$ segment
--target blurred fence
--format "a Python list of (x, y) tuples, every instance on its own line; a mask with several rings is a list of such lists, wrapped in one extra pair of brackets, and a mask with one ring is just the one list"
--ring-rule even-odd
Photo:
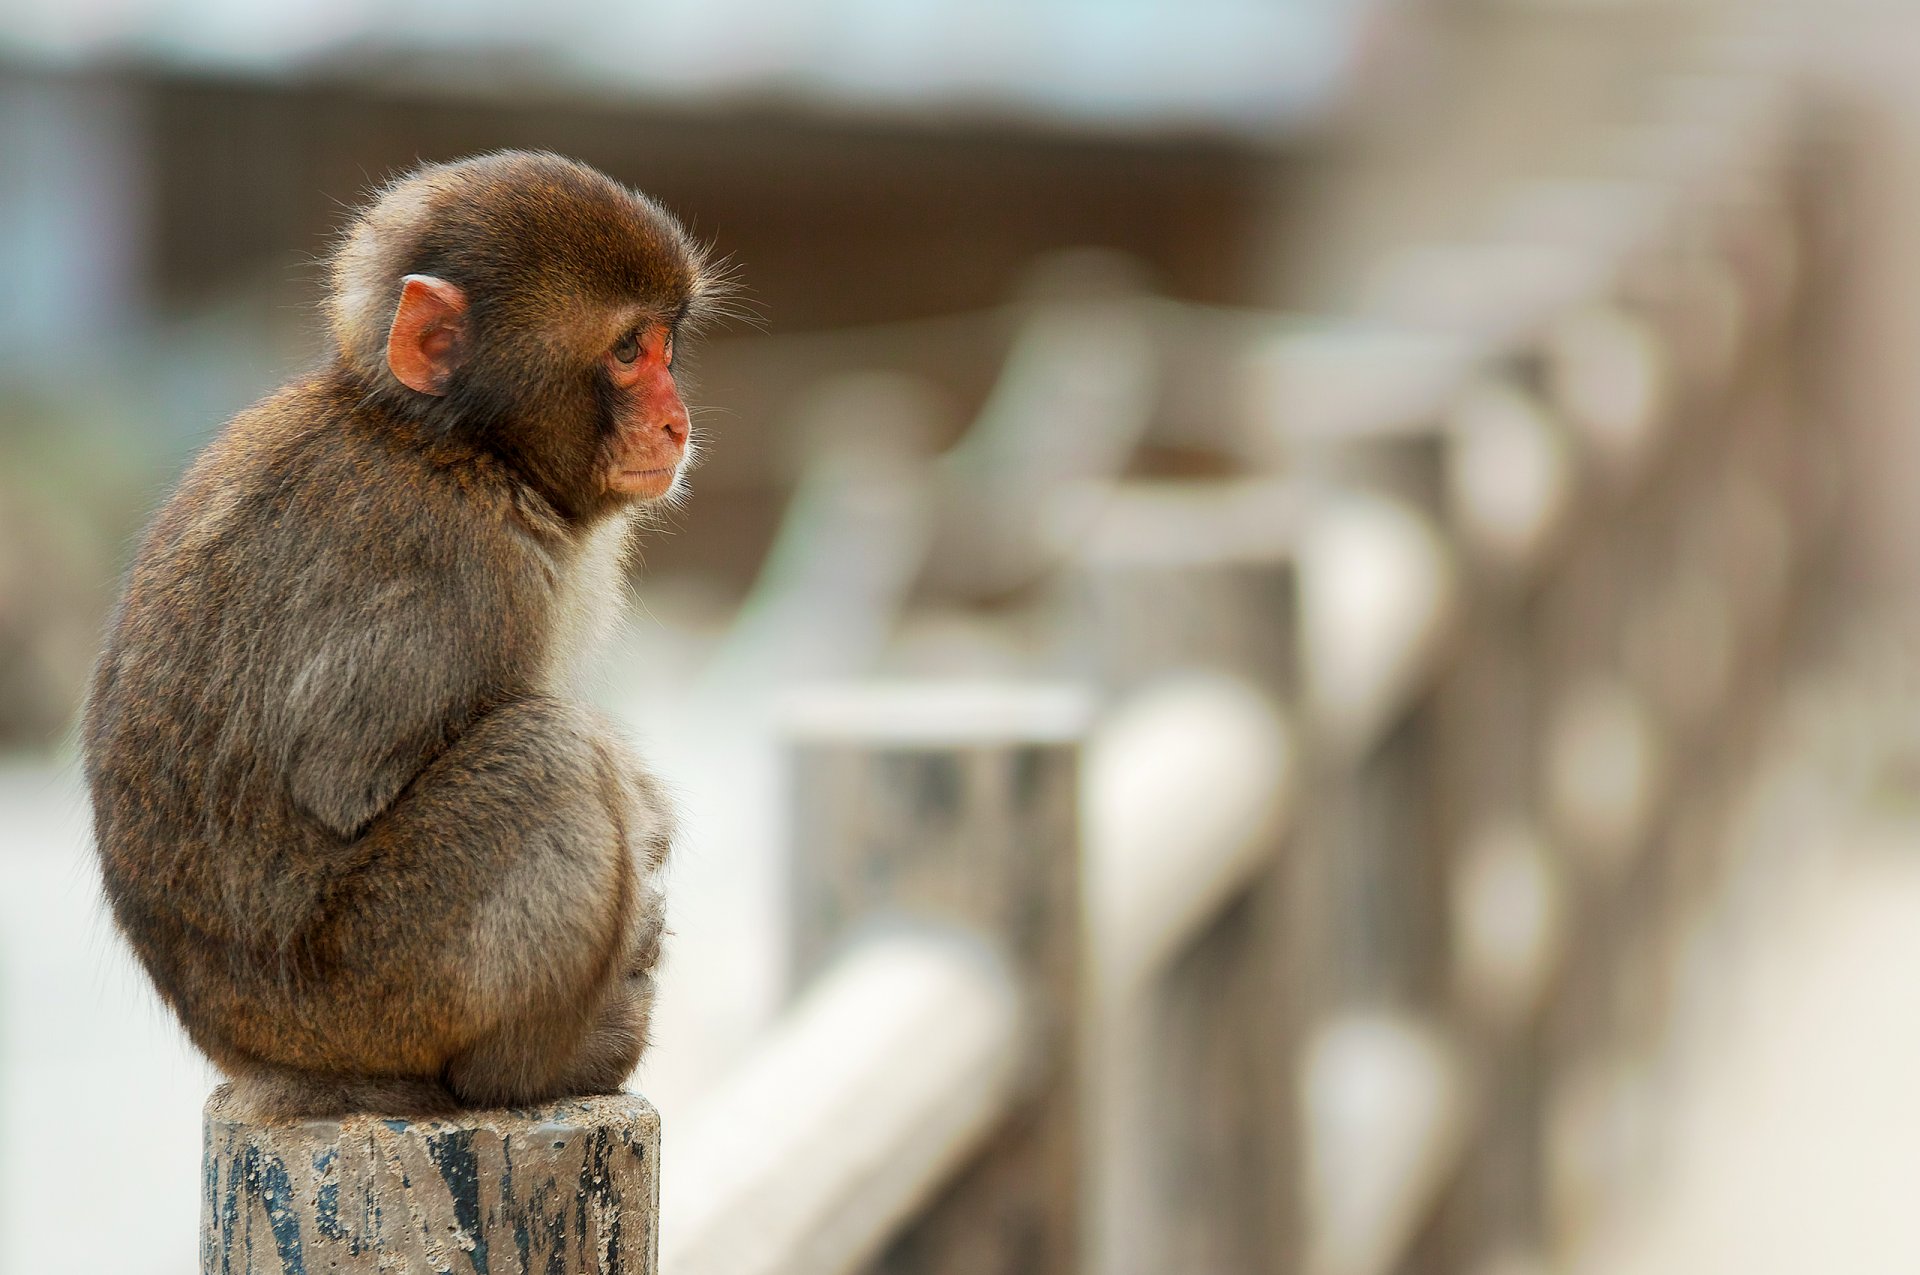
[[(914, 1270), (1293, 1271), (1526, 1270), (1572, 1244), (1633, 1160), (1658, 1090), (1646, 1079), (1681, 946), (1720, 874), (1717, 828), (1832, 505), (1833, 459), (1801, 410), (1794, 335), (1812, 239), (1801, 210), (1799, 118), (1786, 85), (1741, 80), (1675, 99), (1670, 117), (1588, 179), (1506, 192), (1483, 240), (1422, 249), (1383, 269), (1367, 316), (1317, 324), (1119, 296), (1056, 309), (1033, 320), (979, 426), (936, 466), (909, 457), (829, 470), (843, 487), (782, 542), (793, 564), (862, 578), (835, 595), (860, 601), (821, 663), (838, 678), (860, 672), (909, 599), (1006, 599), (995, 622), (1045, 634), (1030, 665), (1052, 680), (841, 682), (809, 688), (790, 716), (798, 1000), (761, 1049), (668, 1144), (662, 1260), (667, 1272)], [(1134, 477), (1129, 465), (1152, 395), (1189, 344), (1208, 360), (1230, 474), (1205, 479)]]
[[(1805, 413), (1796, 363), (1809, 257), (1819, 250), (1801, 209), (1801, 120), (1790, 85), (1755, 77), (1700, 86), (1585, 179), (1495, 193), (1484, 239), (1423, 248), (1383, 267), (1364, 315), (1324, 321), (1186, 307), (1119, 288), (1035, 308), (978, 423), (940, 459), (872, 442), (916, 401), (896, 383), (842, 387), (843, 445), (818, 461), (723, 660), (773, 683), (812, 681), (789, 705), (795, 1001), (753, 1055), (666, 1141), (659, 1265), (671, 1275), (859, 1271), (1292, 1271), (1320, 1275), (1535, 1270), (1569, 1249), (1641, 1155), (1660, 1093), (1649, 1072), (1683, 945), (1721, 875), (1718, 828), (1833, 505), (1834, 461)], [(964, 607), (1020, 677), (877, 678), (907, 615)], [(1216, 477), (1153, 477), (1138, 448), (1163, 386), (1204, 368)], [(841, 607), (813, 630), (794, 609), (827, 594)]]

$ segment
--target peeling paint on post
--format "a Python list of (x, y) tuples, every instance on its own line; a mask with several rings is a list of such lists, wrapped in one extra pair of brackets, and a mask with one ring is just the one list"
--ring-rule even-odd
[(446, 1275), (656, 1275), (660, 1126), (655, 1110), (638, 1095), (619, 1095), (565, 1101), (537, 1109), (467, 1113), (456, 1120), (409, 1121), (372, 1115), (255, 1125), (236, 1118), (224, 1085), (210, 1097), (204, 1116), (201, 1275), (353, 1275), (394, 1272)]

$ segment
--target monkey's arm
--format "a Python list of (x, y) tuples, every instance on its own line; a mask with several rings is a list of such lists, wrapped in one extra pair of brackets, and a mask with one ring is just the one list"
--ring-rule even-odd
[(282, 637), (266, 686), (283, 688), (264, 705), (259, 726), (295, 808), (343, 839), (357, 837), (449, 745), (487, 710), (529, 692), (524, 669), (538, 661), (535, 636), (547, 604), (539, 573), (527, 569), (527, 550), (508, 531), (456, 500), (422, 501), (408, 509), (404, 494), (372, 501), (354, 518), (315, 519), (324, 533), (303, 539), (296, 521), (281, 533), (278, 552), (300, 555), (286, 612), (275, 625)]
[(440, 1083), (463, 1105), (509, 1105), (619, 1088), (637, 1061), (645, 1041), (662, 910), (648, 847), (667, 838), (669, 814), (628, 781), (625, 756), (594, 714), (554, 698), (534, 694), (487, 711), (429, 764), (347, 852), (310, 935), (324, 977), (306, 986), (285, 1013), (237, 1016), (223, 1062), (235, 1076), (258, 1075), (251, 1100), (266, 1112), (295, 1113), (377, 1100), (338, 1089), (342, 1078), (418, 1077)]
[[(415, 546), (421, 569), (370, 585), (354, 580), (323, 624), (312, 624), (299, 671), (289, 679), (281, 725), (288, 743), (287, 785), (296, 808), (357, 847), (373, 868), (336, 897), (334, 939), (340, 951), (431, 953), (400, 985), (375, 995), (350, 993), (331, 1017), (343, 1038), (353, 1017), (375, 1002), (421, 1030), (421, 1054), (391, 1059), (402, 1071), (427, 1063), (467, 1102), (508, 1102), (618, 1087), (643, 1044), (661, 919), (661, 898), (651, 875), (665, 858), (672, 820), (662, 793), (610, 726), (591, 711), (531, 688), (553, 604), (521, 542), (498, 542), (474, 553), (474, 530)], [(457, 559), (440, 551), (447, 542), (468, 550)], [(368, 1055), (384, 1033), (367, 1032)]]
[(645, 1007), (619, 1003), (651, 964), (659, 921), (658, 897), (645, 868), (644, 844), (667, 833), (666, 811), (640, 802), (625, 781), (624, 758), (593, 713), (538, 695), (489, 712), (432, 764), (366, 835), (379, 868), (369, 906), (356, 906), (339, 917), (349, 947), (372, 952), (428, 934), (440, 935), (411, 1013), (421, 1020), (445, 1019), (444, 1041), (465, 1042), (454, 1060), (464, 1096), (506, 1100), (572, 1085), (577, 1058), (609, 1009), (625, 1024), (622, 1069), (604, 1082), (615, 1085), (632, 1066)]
[(453, 639), (434, 633), (431, 617), (380, 614), (358, 626), (339, 625), (317, 634), (276, 714), (286, 747), (286, 781), (295, 807), (343, 838), (357, 836), (467, 723), (474, 711), (479, 689), (463, 670), (463, 653), (449, 649)]

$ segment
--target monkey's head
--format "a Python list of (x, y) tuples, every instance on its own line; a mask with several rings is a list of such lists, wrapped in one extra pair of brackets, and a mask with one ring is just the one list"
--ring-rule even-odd
[(503, 152), (417, 170), (389, 185), (352, 225), (332, 260), (328, 315), (344, 368), (369, 393), (401, 414), (496, 454), (566, 517), (587, 521), (633, 501), (659, 499), (673, 490), (689, 456), (689, 419), (674, 376), (675, 346), (718, 290), (701, 250), (672, 217), (652, 200), (575, 161), (542, 152)]

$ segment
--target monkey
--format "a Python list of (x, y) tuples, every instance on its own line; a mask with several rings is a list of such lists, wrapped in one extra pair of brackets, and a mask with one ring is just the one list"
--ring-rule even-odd
[(371, 1111), (424, 1116), (619, 1091), (644, 1052), (665, 906), (660, 881), (673, 830), (669, 801), (617, 731), (570, 693), (585, 641), (621, 603), (626, 546), (639, 512), (679, 496), (694, 444), (676, 377), (677, 345), (719, 309), (728, 276), (660, 204), (581, 163), (548, 153), (506, 151), (420, 168), (386, 185), (356, 216), (330, 256), (324, 307), (331, 348), (318, 366), (234, 417), (194, 461), (152, 520), (131, 564), (89, 688), (80, 734), (102, 883), (115, 923), (189, 1037), (228, 1079), (240, 1111), (263, 1121)]

